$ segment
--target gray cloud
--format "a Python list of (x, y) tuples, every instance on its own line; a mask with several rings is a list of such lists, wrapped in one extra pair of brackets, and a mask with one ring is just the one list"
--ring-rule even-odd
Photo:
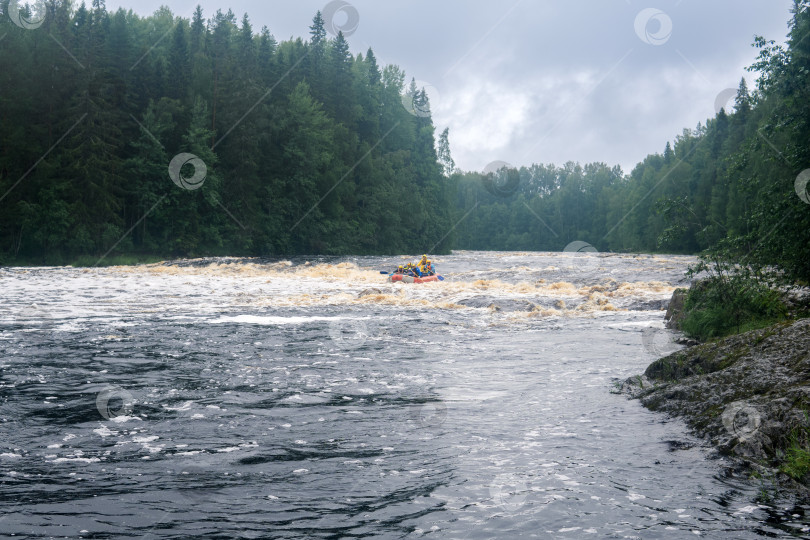
[[(348, 38), (355, 53), (364, 52), (371, 45), (381, 62), (398, 64), (412, 77), (432, 84), (434, 119), (438, 129), (450, 126), (453, 155), (460, 168), (476, 171), (497, 158), (515, 164), (605, 161), (628, 170), (650, 152), (662, 151), (666, 141), (714, 115), (715, 98), (724, 88), (735, 87), (744, 74), (752, 87), (754, 77), (743, 70), (758, 54), (750, 45), (755, 34), (780, 41), (785, 38), (791, 0), (646, 2), (619, 0), (580, 2), (515, 0), (499, 3), (479, 0), (405, 1), (353, 0), (360, 17), (359, 29)], [(233, 1), (225, 5), (211, 0), (200, 0), (207, 18), (219, 8), (249, 15), (256, 31), (265, 24), (278, 39), (307, 35), (313, 14), (327, 3), (313, 0)], [(641, 10), (652, 7), (663, 11), (672, 23), (672, 33), (662, 45), (647, 44), (635, 33), (634, 21)], [(166, 0), (107, 1), (109, 10), (121, 6), (145, 15), (154, 11)], [(189, 18), (197, 2), (172, 1), (168, 6), (177, 14)], [(653, 19), (646, 29), (654, 35), (661, 29)]]

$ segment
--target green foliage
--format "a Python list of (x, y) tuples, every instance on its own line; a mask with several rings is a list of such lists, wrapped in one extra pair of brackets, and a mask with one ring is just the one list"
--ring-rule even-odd
[(438, 144), (437, 154), (440, 165), (441, 164), (444, 176), (449, 177), (456, 171), (455, 163), (451, 155), (449, 141), (449, 128), (445, 128), (445, 130), (441, 133)]
[[(329, 39), (320, 13), (313, 18), (309, 38), (277, 42), (266, 27), (255, 35), (249, 17), (218, 11), (206, 22), (199, 6), (190, 20), (176, 17), (165, 6), (146, 18), (121, 10), (109, 14), (101, 3), (88, 7), (65, 0), (51, 0), (43, 27), (24, 31), (2, 17), (3, 54), (0, 58), (0, 196), (0, 261), (59, 262), (125, 253), (170, 256), (447, 252), (451, 249), (560, 250), (574, 240), (585, 240), (601, 251), (698, 253), (706, 250), (710, 259), (743, 270), (739, 283), (730, 277), (717, 280), (717, 298), (737, 299), (716, 309), (705, 321), (715, 335), (778, 315), (770, 297), (759, 292), (769, 281), (810, 283), (810, 207), (794, 193), (794, 180), (810, 163), (810, 39), (810, 8), (795, 4), (786, 46), (757, 36), (754, 45), (760, 54), (750, 69), (759, 75), (754, 91), (741, 81), (733, 108), (683, 132), (627, 173), (603, 163), (551, 165), (535, 164), (492, 177), (455, 170), (446, 128), (437, 139), (427, 93), (395, 65), (378, 66), (373, 50), (354, 57), (343, 34)], [(201, 189), (189, 192), (174, 185), (166, 174), (170, 159), (180, 153), (193, 153), (206, 163), (208, 175)]]
[(702, 340), (724, 336), (764, 327), (785, 319), (787, 310), (780, 293), (774, 287), (775, 282), (773, 276), (750, 273), (747, 268), (727, 263), (721, 255), (711, 259), (704, 254), (699, 263), (690, 269), (690, 275), (709, 275), (692, 287), (687, 295), (684, 306), (685, 317), (680, 324), (680, 328), (691, 337)]
[[(147, 18), (122, 10), (108, 13), (102, 1), (89, 8), (66, 0), (48, 0), (49, 12), (41, 29), (23, 30), (2, 17), (3, 54), (0, 58), (0, 120), (0, 259), (4, 264), (80, 262), (91, 265), (112, 249), (106, 260), (135, 260), (148, 256), (254, 255), (423, 252), (437, 244), (436, 251), (447, 252), (451, 246), (453, 180), (442, 175), (431, 116), (410, 114), (402, 104), (404, 73), (395, 66), (379, 66), (372, 50), (354, 57), (343, 35), (328, 39), (320, 13), (313, 19), (311, 41), (293, 40), (278, 43), (266, 27), (255, 35), (249, 17), (218, 11), (206, 22), (199, 6), (190, 20), (176, 17), (165, 6)], [(191, 191), (175, 186), (168, 174), (169, 161), (180, 152), (194, 154), (206, 164), (207, 175), (201, 188)], [(420, 107), (429, 112), (426, 94), (420, 91)]]
[(789, 443), (785, 451), (785, 455), (780, 467), (780, 471), (786, 474), (795, 480), (802, 480), (810, 471), (810, 440), (808, 440), (809, 433), (806, 427), (802, 427), (793, 431), (789, 440)]
[[(753, 45), (761, 52), (750, 70), (760, 75), (753, 93), (742, 79), (731, 111), (721, 109), (716, 116), (676, 137), (673, 143), (667, 142), (662, 153), (649, 155), (628, 174), (604, 164), (535, 165), (519, 168), (519, 188), (491, 193), (481, 173), (460, 174), (456, 208), (458, 219), (470, 213), (458, 227), (457, 247), (465, 249), (520, 250), (560, 250), (573, 240), (585, 240), (601, 251), (693, 253), (706, 252), (708, 257), (743, 271), (739, 281), (718, 280), (717, 297), (738, 299), (737, 304), (711, 307), (712, 333), (723, 333), (734, 327), (744, 328), (747, 320), (768, 320), (773, 310), (771, 297), (758, 293), (760, 285), (750, 287), (744, 275), (769, 273), (783, 282), (810, 283), (810, 207), (796, 195), (793, 184), (799, 172), (810, 167), (810, 52), (810, 7), (796, 2), (785, 48), (759, 37)], [(729, 324), (718, 322), (730, 316)]]
[(536, 165), (509, 170), (505, 169), (486, 175), (475, 173), (457, 174), (458, 190), (456, 200), (458, 219), (469, 213), (457, 228), (456, 247), (461, 249), (561, 251), (571, 241), (581, 239), (591, 243), (600, 250), (608, 249), (608, 241), (604, 239), (608, 226), (607, 214), (616, 212), (614, 194), (624, 180), (621, 168), (599, 163), (582, 166), (569, 162), (563, 167)]
[[(700, 232), (710, 243), (696, 266), (690, 269), (690, 276), (709, 276), (697, 286), (691, 289), (686, 301), (686, 316), (680, 327), (695, 338), (706, 339), (762, 327), (784, 319), (789, 316), (778, 289), (798, 283), (807, 283), (810, 278), (810, 208), (794, 191), (794, 178), (810, 161), (810, 152), (802, 141), (810, 135), (807, 100), (810, 96), (810, 48), (802, 42), (810, 28), (810, 11), (806, 6), (796, 3), (786, 49), (758, 37), (754, 45), (761, 50), (758, 61), (750, 68), (760, 73), (757, 92), (751, 96), (744, 80), (740, 83), (733, 116), (721, 110), (712, 126), (722, 128), (725, 141), (717, 149), (718, 156), (723, 157), (726, 169), (712, 188), (712, 198), (706, 215), (711, 221)], [(676, 236), (688, 229), (688, 222), (698, 223), (701, 211), (687, 195), (664, 205), (666, 214), (674, 219), (664, 235)], [(796, 448), (796, 463), (802, 462), (803, 454)]]

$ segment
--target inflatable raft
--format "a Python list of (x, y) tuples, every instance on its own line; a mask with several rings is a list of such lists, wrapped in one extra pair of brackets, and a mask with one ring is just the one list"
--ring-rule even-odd
[(421, 277), (417, 277), (400, 274), (391, 274), (388, 279), (389, 282), (395, 282), (400, 281), (404, 283), (423, 283), (430, 282), (439, 281), (439, 277), (435, 275)]

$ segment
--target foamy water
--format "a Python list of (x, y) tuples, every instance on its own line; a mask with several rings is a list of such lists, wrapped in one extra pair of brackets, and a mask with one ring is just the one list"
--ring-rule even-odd
[(659, 355), (677, 349), (672, 332), (663, 329), (663, 308), (692, 258), (674, 256), (461, 252), (433, 259), (446, 281), (423, 284), (388, 283), (380, 272), (407, 261), (409, 257), (314, 258), (310, 260), (202, 259), (133, 267), (0, 269), (0, 536), (153, 537), (394, 538), (432, 536), (437, 538), (728, 537), (788, 536), (808, 533), (803, 506), (760, 498), (760, 484), (726, 473), (726, 463), (689, 436), (683, 423), (668, 420), (610, 392), (615, 382), (640, 372)]
[[(313, 308), (331, 306), (383, 306), (430, 309), (477, 309), (476, 299), (512, 300), (532, 303), (521, 311), (528, 317), (579, 317), (602, 311), (631, 311), (639, 308), (639, 303), (669, 300), (688, 258), (676, 257), (645, 257), (636, 269), (637, 276), (628, 276), (623, 267), (629, 261), (639, 261), (638, 256), (616, 256), (582, 257), (590, 263), (551, 254), (538, 255), (498, 253), (483, 255), (463, 255), (434, 259), (446, 281), (421, 284), (388, 283), (380, 271), (408, 259), (374, 259), (325, 263), (307, 261), (264, 263), (241, 259), (196, 260), (140, 266), (91, 269), (54, 268), (48, 269), (6, 269), (0, 276), (7, 302), (3, 314), (8, 322), (38, 311), (51, 321), (74, 321), (88, 317), (120, 321), (125, 315), (155, 312), (204, 319), (210, 314), (239, 308)], [(537, 258), (537, 266), (513, 265), (514, 257)]]

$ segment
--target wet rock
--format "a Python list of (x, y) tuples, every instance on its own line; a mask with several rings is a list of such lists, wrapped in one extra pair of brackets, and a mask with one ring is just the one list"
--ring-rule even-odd
[(669, 441), (665, 441), (669, 446), (668, 451), (673, 452), (680, 450), (684, 450), (693, 448), (694, 444), (688, 442), (675, 440), (671, 440)]
[[(627, 379), (621, 386), (622, 391), (639, 400), (648, 408), (683, 418), (698, 435), (708, 439), (723, 452), (759, 466), (766, 465), (777, 472), (784, 466), (787, 450), (796, 438), (810, 435), (810, 417), (807, 412), (810, 407), (810, 318), (784, 323), (684, 349), (653, 362), (642, 375)], [(797, 488), (810, 489), (810, 483), (806, 481)], [(785, 474), (780, 477), (786, 482), (793, 483)]]
[(529, 312), (536, 308), (535, 304), (526, 300), (518, 300), (497, 298), (489, 296), (475, 296), (475, 297), (459, 300), (454, 303), (468, 307), (483, 308), (488, 308), (494, 311), (515, 312)]
[(666, 328), (678, 330), (679, 328), (680, 322), (684, 317), (684, 308), (685, 300), (688, 290), (683, 288), (679, 288), (674, 291), (669, 303), (668, 301), (667, 311), (665, 315)]
[(465, 306), (469, 307), (480, 308), (484, 308), (489, 306), (492, 302), (492, 297), (473, 297), (464, 299), (456, 300), (456, 304)]
[(667, 309), (668, 305), (670, 304), (670, 300), (651, 300), (649, 301), (639, 301), (633, 302), (627, 305), (625, 309), (632, 311), (659, 311)]
[(364, 296), (371, 295), (375, 295), (384, 294), (382, 290), (377, 288), (370, 288), (364, 290), (359, 293), (358, 292), (357, 298), (360, 298)]

